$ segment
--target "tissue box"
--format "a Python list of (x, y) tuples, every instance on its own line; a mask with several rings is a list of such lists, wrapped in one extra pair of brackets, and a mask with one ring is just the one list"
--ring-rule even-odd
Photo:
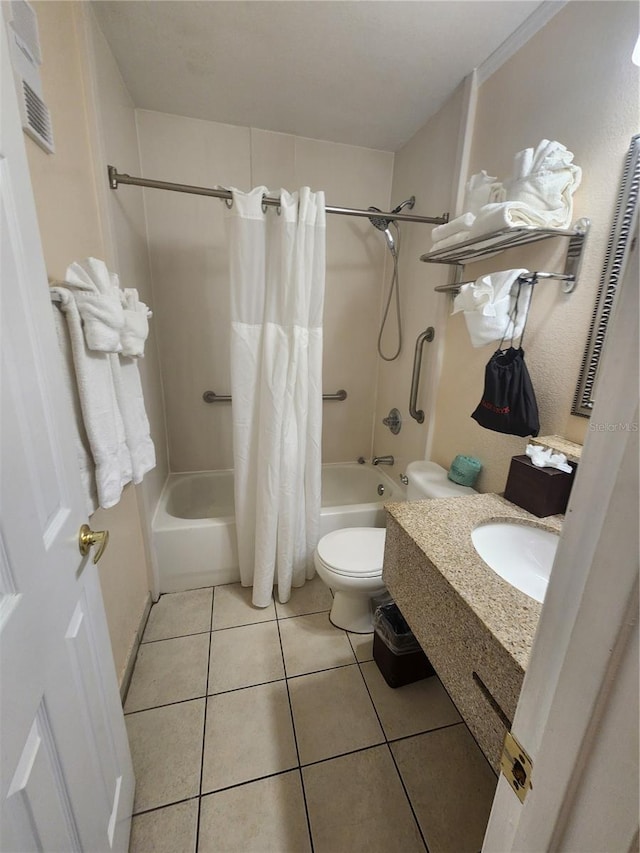
[(519, 455), (512, 458), (504, 496), (508, 500), (539, 517), (565, 513), (577, 466), (571, 462), (572, 473), (566, 473), (553, 468), (536, 468), (527, 455)]

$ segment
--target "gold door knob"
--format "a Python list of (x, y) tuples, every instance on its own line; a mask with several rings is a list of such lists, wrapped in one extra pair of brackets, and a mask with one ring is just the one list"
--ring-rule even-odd
[(109, 539), (109, 530), (97, 531), (92, 531), (88, 524), (83, 524), (80, 529), (79, 534), (79, 549), (82, 556), (86, 556), (93, 545), (97, 545), (98, 547), (93, 559), (94, 565), (98, 562), (106, 549)]

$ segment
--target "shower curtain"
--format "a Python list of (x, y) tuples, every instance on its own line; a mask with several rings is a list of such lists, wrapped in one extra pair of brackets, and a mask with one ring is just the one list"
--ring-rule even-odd
[(267, 189), (261, 186), (246, 194), (232, 189), (232, 206), (228, 212), (230, 247), (231, 328), (231, 378), (237, 539), (242, 586), (253, 586), (252, 601), (258, 607), (268, 606), (276, 583), (280, 602), (288, 601), (292, 587), (302, 586), (314, 574), (313, 555), (319, 532), (321, 487), (322, 367), (322, 323), (325, 271), (325, 205), (323, 192), (312, 193), (307, 186), (294, 193), (280, 190), (280, 208), (263, 208), (262, 199)]

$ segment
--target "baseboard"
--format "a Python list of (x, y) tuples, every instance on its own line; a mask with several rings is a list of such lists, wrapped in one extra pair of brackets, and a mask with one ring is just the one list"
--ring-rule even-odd
[(142, 637), (144, 633), (152, 604), (151, 594), (149, 593), (147, 597), (137, 631), (129, 653), (120, 686), (120, 693), (122, 704), (124, 705), (130, 684), (132, 675)]

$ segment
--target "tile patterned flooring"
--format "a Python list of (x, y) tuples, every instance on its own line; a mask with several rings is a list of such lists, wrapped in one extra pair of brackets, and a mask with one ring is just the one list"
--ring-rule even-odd
[(372, 635), (351, 635), (328, 622), (332, 594), (318, 577), (293, 593), (290, 602), (259, 609), (251, 606), (250, 591), (237, 584), (164, 595), (152, 608), (124, 706), (137, 783), (130, 853), (397, 853), (467, 853), (479, 852), (496, 784), (495, 777), (436, 676), (395, 690), (388, 687), (372, 658)]

